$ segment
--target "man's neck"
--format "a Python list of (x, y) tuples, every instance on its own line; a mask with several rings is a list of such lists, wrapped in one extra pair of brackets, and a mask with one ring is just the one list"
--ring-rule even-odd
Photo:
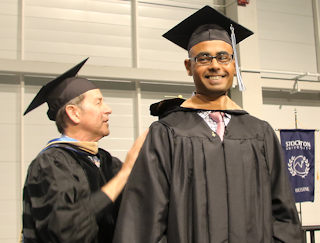
[(102, 138), (99, 138), (77, 130), (78, 129), (66, 129), (64, 135), (77, 140), (79, 141), (86, 142), (97, 142)]
[(200, 94), (196, 94), (184, 102), (181, 106), (187, 108), (201, 109), (210, 110), (241, 110), (241, 107), (240, 107), (235, 103), (226, 95), (222, 95), (218, 97), (210, 97)]

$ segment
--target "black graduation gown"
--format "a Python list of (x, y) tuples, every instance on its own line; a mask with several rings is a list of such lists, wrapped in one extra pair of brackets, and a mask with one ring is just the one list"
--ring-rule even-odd
[(24, 243), (47, 243), (51, 242), (80, 243), (105, 243), (112, 242), (114, 227), (120, 201), (118, 200), (114, 203), (99, 189), (118, 172), (122, 164), (117, 158), (113, 157), (106, 151), (99, 149), (98, 156), (101, 162), (100, 169), (88, 158), (89, 153), (84, 152), (71, 145), (57, 144), (52, 147), (39, 154), (29, 167), (23, 193), (23, 227)]
[(275, 133), (268, 123), (251, 116), (243, 111), (224, 111), (233, 115), (226, 129), (223, 142), (207, 125), (201, 117), (197, 114), (197, 110), (180, 108), (151, 125), (148, 135), (133, 169), (123, 195), (113, 243), (225, 243), (268, 243), (275, 242), (296, 243), (301, 242), (300, 224), (288, 179), (285, 163), (282, 157), (282, 151)]

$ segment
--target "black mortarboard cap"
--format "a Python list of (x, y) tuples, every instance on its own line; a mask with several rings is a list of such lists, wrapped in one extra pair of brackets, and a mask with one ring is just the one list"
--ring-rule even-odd
[(236, 44), (253, 34), (253, 32), (230, 19), (209, 6), (205, 6), (181, 22), (163, 35), (167, 39), (171, 41), (181, 47), (189, 51), (193, 46), (203, 41), (214, 40), (220, 40), (224, 41), (232, 46), (234, 53), (234, 57), (236, 69), (237, 78), (240, 92), (245, 89), (242, 79), (239, 67), (236, 48)]
[(72, 68), (48, 83), (42, 87), (30, 104), (24, 113), (24, 115), (46, 102), (47, 102), (49, 108), (47, 114), (50, 120), (55, 120), (58, 110), (71, 100), (76, 97), (84, 93), (89, 90), (95, 89), (97, 88), (93, 83), (88, 80), (84, 78), (80, 78), (76, 77), (77, 73), (88, 59), (87, 58)]
[(167, 39), (171, 41), (181, 47), (189, 51), (191, 47), (200, 42), (207, 40), (221, 40), (225, 41), (231, 45), (231, 33), (230, 26), (233, 26), (237, 44), (249, 36), (253, 34), (253, 32), (235, 22), (217, 11), (209, 6), (205, 6), (185, 19), (163, 35)]

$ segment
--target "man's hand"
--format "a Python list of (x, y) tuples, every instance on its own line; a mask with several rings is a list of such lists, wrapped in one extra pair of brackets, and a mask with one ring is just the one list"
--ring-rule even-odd
[(106, 184), (100, 189), (113, 201), (115, 201), (123, 189), (127, 181), (138, 155), (143, 144), (148, 133), (149, 129), (148, 129), (142, 133), (136, 140), (128, 152), (126, 156), (125, 162), (123, 163), (122, 167), (118, 173)]
[(129, 175), (139, 154), (141, 148), (143, 144), (148, 133), (149, 129), (147, 129), (137, 138), (131, 148), (128, 152), (126, 156), (125, 161), (123, 165), (124, 169), (129, 170)]

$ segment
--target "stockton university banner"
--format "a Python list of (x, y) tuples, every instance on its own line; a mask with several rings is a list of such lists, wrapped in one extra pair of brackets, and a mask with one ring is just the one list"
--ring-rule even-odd
[(314, 201), (314, 134), (315, 130), (293, 129), (285, 129), (280, 131), (281, 144), (284, 151), (286, 164), (287, 164), (288, 171), (296, 202)]

